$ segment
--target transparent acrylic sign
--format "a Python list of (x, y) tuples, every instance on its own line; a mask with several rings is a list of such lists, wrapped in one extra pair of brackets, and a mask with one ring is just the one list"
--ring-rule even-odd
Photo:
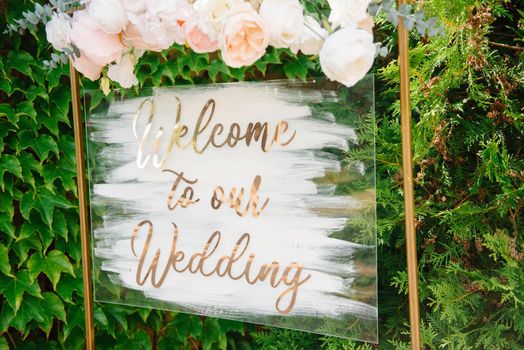
[(95, 297), (97, 301), (179, 311), (376, 342), (377, 335), (375, 172), (373, 107), (374, 93), (372, 76), (368, 76), (355, 87), (348, 89), (322, 80), (310, 82), (285, 81), (221, 84), (115, 92), (107, 98), (94, 91), (85, 93)]

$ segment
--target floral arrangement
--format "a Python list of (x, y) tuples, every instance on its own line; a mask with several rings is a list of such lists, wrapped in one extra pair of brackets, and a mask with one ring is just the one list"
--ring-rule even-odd
[(331, 80), (337, 81), (349, 87), (354, 85), (365, 76), (372, 66), (377, 54), (386, 54), (388, 50), (373, 42), (372, 30), (374, 23), (370, 12), (377, 14), (381, 8), (395, 25), (399, 16), (404, 16), (407, 26), (416, 29), (422, 34), (435, 34), (439, 31), (431, 27), (434, 23), (424, 21), (420, 11), (411, 16), (409, 5), (400, 8), (396, 11), (392, 0), (370, 4), (370, 0), (327, 0), (330, 8), (329, 17), (320, 21), (306, 12), (299, 0), (87, 0), (67, 4), (62, 0), (52, 0), (50, 5), (36, 5), (34, 13), (24, 13), (24, 19), (10, 25), (10, 30), (20, 30), (43, 21), (49, 43), (61, 54), (52, 53), (52, 61), (43, 62), (52, 68), (59, 62), (66, 62), (71, 58), (76, 69), (89, 79), (96, 80), (103, 76), (107, 87), (110, 79), (127, 89), (139, 83), (134, 73), (134, 66), (146, 50), (158, 52), (169, 48), (175, 43), (188, 46), (196, 53), (208, 53), (219, 51), (222, 59), (228, 66), (235, 68), (252, 65), (265, 54), (269, 46), (289, 49), (294, 53), (318, 56), (323, 73)]

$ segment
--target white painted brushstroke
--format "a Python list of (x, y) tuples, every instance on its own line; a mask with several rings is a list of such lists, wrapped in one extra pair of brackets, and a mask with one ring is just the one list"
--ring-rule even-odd
[[(339, 318), (349, 314), (376, 319), (376, 307), (349, 299), (346, 295), (355, 271), (350, 256), (362, 246), (330, 237), (331, 233), (344, 227), (346, 217), (328, 217), (319, 215), (314, 208), (358, 210), (364, 206), (357, 198), (333, 196), (334, 186), (318, 186), (311, 180), (325, 175), (327, 171), (340, 171), (340, 164), (335, 157), (319, 150), (328, 146), (347, 151), (349, 142), (356, 140), (355, 131), (349, 127), (334, 124), (334, 117), (328, 114), (312, 116), (309, 104), (328, 98), (336, 100), (336, 94), (311, 90), (298, 91), (271, 84), (241, 84), (199, 89), (155, 89), (153, 96), (156, 106), (152, 137), (161, 125), (165, 130), (161, 149), (165, 149), (169, 136), (175, 125), (176, 106), (175, 95), (182, 101), (182, 122), (190, 127), (189, 139), (200, 111), (210, 97), (216, 101), (215, 115), (207, 133), (218, 121), (226, 127), (237, 121), (243, 131), (249, 122), (268, 122), (273, 127), (281, 120), (288, 121), (290, 130), (297, 130), (297, 136), (288, 147), (275, 146), (266, 154), (256, 144), (248, 148), (241, 142), (234, 148), (209, 148), (203, 155), (197, 155), (192, 148), (182, 149), (176, 148), (163, 167), (184, 172), (185, 176), (199, 181), (193, 187), (200, 203), (171, 211), (165, 206), (175, 175), (162, 172), (148, 164), (144, 170), (136, 167), (138, 141), (133, 137), (132, 126), (135, 110), (145, 98), (137, 98), (112, 103), (106, 115), (94, 115), (89, 121), (89, 142), (110, 144), (96, 155), (96, 161), (105, 167), (104, 172), (97, 172), (91, 200), (94, 207), (108, 205), (107, 214), (102, 216), (103, 225), (95, 229), (95, 257), (102, 260), (101, 269), (113, 273), (114, 282), (142, 292), (149, 298), (174, 303), (197, 313), (234, 318), (240, 315), (277, 315), (274, 302), (285, 288), (271, 288), (268, 283), (248, 284), (244, 281), (197, 274), (170, 272), (162, 287), (157, 289), (148, 284), (140, 288), (135, 281), (138, 258), (132, 254), (130, 240), (132, 231), (140, 221), (147, 219), (153, 221), (155, 232), (150, 251), (162, 250), (159, 266), (165, 265), (172, 240), (172, 222), (176, 223), (180, 230), (177, 248), (190, 255), (201, 251), (212, 231), (221, 230), (222, 240), (210, 263), (229, 253), (242, 233), (249, 232), (251, 239), (247, 254), (255, 253), (254, 272), (263, 264), (277, 261), (284, 267), (293, 261), (302, 264), (313, 277), (299, 288), (296, 304), (289, 316), (313, 316)], [(260, 217), (239, 217), (225, 204), (217, 211), (209, 205), (214, 186), (221, 185), (227, 193), (231, 187), (244, 187), (248, 194), (255, 175), (263, 177), (259, 193), (262, 202), (269, 196), (269, 204)], [(138, 124), (139, 135), (144, 128), (146, 117), (142, 116)], [(143, 234), (137, 238), (136, 247), (142, 247), (145, 238)], [(243, 268), (247, 259), (245, 255), (237, 264)]]

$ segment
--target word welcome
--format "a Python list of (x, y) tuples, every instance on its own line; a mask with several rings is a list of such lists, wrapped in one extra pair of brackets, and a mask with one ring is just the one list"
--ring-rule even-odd
[[(142, 169), (146, 166), (151, 158), (154, 167), (159, 168), (163, 166), (169, 156), (174, 150), (175, 146), (182, 149), (191, 147), (197, 154), (202, 154), (210, 147), (221, 148), (226, 146), (232, 148), (236, 147), (241, 141), (248, 147), (257, 142), (263, 152), (269, 152), (274, 145), (287, 146), (292, 142), (296, 135), (296, 130), (284, 140), (284, 135), (288, 133), (289, 126), (287, 121), (279, 121), (273, 130), (268, 122), (250, 122), (244, 131), (238, 123), (232, 123), (228, 128), (219, 122), (211, 126), (215, 111), (216, 103), (213, 99), (209, 99), (202, 109), (196, 121), (190, 138), (183, 144), (182, 139), (190, 134), (190, 128), (181, 122), (182, 103), (177, 96), (177, 109), (176, 122), (167, 147), (162, 156), (160, 154), (160, 143), (165, 130), (161, 126), (157, 131), (150, 150), (150, 154), (145, 154), (145, 150), (152, 131), (152, 126), (155, 114), (155, 103), (153, 99), (147, 99), (142, 102), (137, 109), (133, 123), (133, 131), (135, 138), (139, 139), (137, 128), (138, 120), (146, 104), (150, 105), (147, 123), (140, 139), (136, 162), (137, 166)], [(210, 130), (210, 134), (202, 141), (203, 134)]]

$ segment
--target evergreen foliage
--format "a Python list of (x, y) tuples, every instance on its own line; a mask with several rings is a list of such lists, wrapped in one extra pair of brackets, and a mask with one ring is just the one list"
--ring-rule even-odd
[[(524, 127), (524, 0), (427, 0), (419, 4), (428, 16), (436, 16), (444, 26), (444, 34), (430, 39), (413, 34), (411, 46), (411, 87), (414, 126), (413, 130), (422, 325), (422, 339), (426, 349), (524, 349)], [(12, 35), (0, 34), (0, 349), (82, 349), (84, 331), (78, 214), (76, 195), (74, 150), (67, 65), (47, 71), (41, 62), (51, 59), (43, 28)], [(103, 304), (95, 304), (96, 342), (100, 349), (324, 349), (329, 350), (408, 349), (407, 288), (403, 212), (396, 39), (394, 28), (383, 19), (377, 20), (377, 38), (391, 49), (389, 56), (377, 60), (377, 175), (378, 205), (380, 346), (364, 344), (334, 338), (181, 314)], [(274, 48), (252, 68), (230, 69), (213, 55), (198, 55), (181, 46), (160, 54), (147, 54), (141, 59), (137, 74), (142, 86), (151, 86), (281, 78), (306, 78), (320, 75), (317, 61)], [(35, 6), (27, 0), (0, 1), (1, 28)], [(326, 11), (324, 0), (313, 0), (308, 6)], [(84, 88), (97, 88), (96, 84), (83, 79)]]

